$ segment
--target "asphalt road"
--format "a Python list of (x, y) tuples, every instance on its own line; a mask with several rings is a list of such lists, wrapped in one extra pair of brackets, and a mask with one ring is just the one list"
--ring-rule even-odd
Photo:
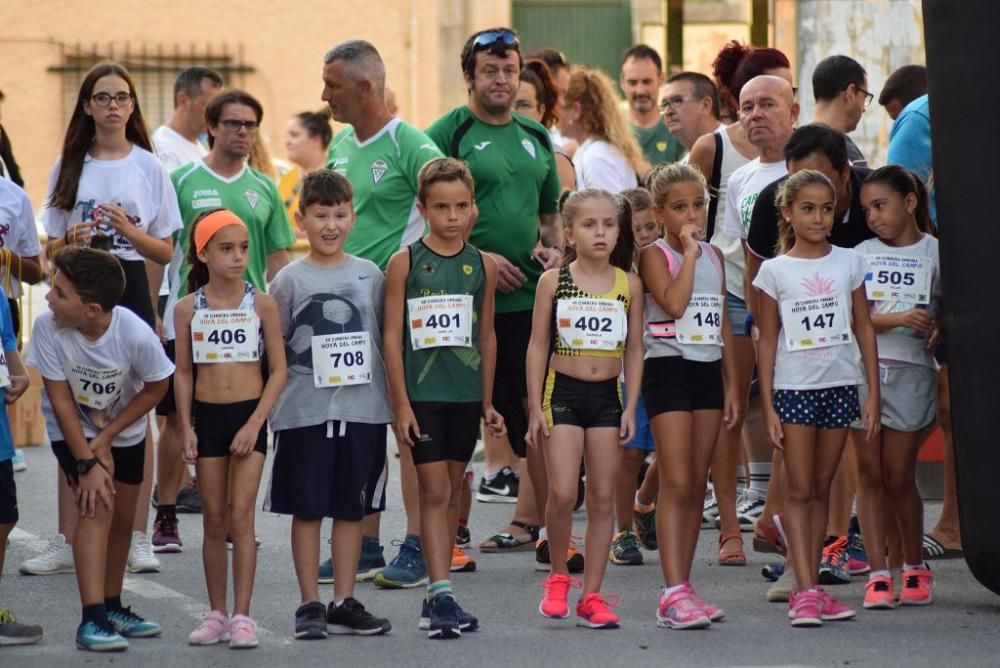
[[(725, 607), (728, 619), (704, 631), (672, 631), (656, 628), (654, 614), (661, 577), (656, 553), (645, 553), (646, 564), (636, 567), (609, 566), (605, 591), (620, 595), (621, 630), (595, 631), (574, 627), (573, 619), (558, 622), (538, 616), (541, 574), (534, 570), (532, 553), (489, 555), (471, 551), (479, 566), (477, 572), (452, 576), (461, 604), (480, 617), (482, 630), (452, 642), (431, 642), (416, 628), (422, 591), (380, 591), (370, 584), (359, 585), (356, 595), (371, 611), (391, 619), (394, 631), (384, 638), (332, 637), (325, 641), (295, 641), (292, 637), (294, 610), (299, 603), (288, 541), (290, 519), (258, 511), (257, 532), (262, 541), (252, 613), (261, 626), (259, 649), (235, 653), (225, 646), (189, 648), (185, 638), (207, 607), (200, 557), (201, 517), (182, 515), (181, 532), (187, 547), (182, 554), (161, 555), (162, 573), (127, 576), (125, 602), (164, 627), (162, 638), (134, 641), (126, 654), (103, 656), (76, 651), (73, 640), (80, 613), (74, 575), (35, 577), (18, 575), (17, 564), (35, 553), (55, 531), (55, 460), (46, 448), (28, 448), (28, 471), (16, 474), (22, 518), (10, 543), (0, 591), (0, 603), (13, 609), (23, 621), (44, 624), (45, 638), (39, 646), (0, 649), (0, 666), (110, 665), (155, 667), (178, 666), (486, 666), (490, 668), (536, 666), (1000, 666), (1000, 599), (975, 582), (962, 560), (937, 561), (936, 603), (928, 607), (875, 612), (860, 611), (856, 621), (831, 623), (817, 630), (793, 629), (786, 618), (786, 604), (768, 604), (763, 597), (767, 584), (758, 573), (769, 557), (748, 551), (749, 567), (722, 568), (715, 563), (716, 531), (702, 531), (693, 578), (702, 596)], [(471, 521), (474, 544), (500, 528), (509, 517), (512, 506), (474, 503)], [(383, 524), (383, 543), (403, 537), (397, 461), (392, 458), (389, 510)], [(861, 607), (863, 578), (833, 590), (836, 596)], [(584, 515), (577, 515), (575, 533), (583, 534)], [(928, 523), (939, 509), (932, 503), (928, 509)], [(267, 465), (262, 490), (266, 489), (271, 464)]]

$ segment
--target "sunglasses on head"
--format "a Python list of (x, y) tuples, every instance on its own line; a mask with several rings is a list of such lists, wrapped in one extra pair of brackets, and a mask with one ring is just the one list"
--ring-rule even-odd
[(488, 49), (493, 46), (499, 44), (506, 48), (515, 48), (519, 46), (519, 40), (517, 35), (513, 31), (505, 29), (488, 31), (477, 36), (473, 41), (473, 51)]

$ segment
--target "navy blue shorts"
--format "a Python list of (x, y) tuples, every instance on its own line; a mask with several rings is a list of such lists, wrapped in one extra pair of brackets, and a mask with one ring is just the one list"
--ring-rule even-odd
[(274, 457), (271, 479), (264, 510), (289, 515), (308, 520), (330, 518), (348, 521), (360, 521), (367, 515), (383, 511), (385, 506), (387, 424), (328, 421), (306, 427), (277, 431), (274, 436)]
[(853, 422), (861, 417), (858, 389), (855, 385), (809, 390), (775, 390), (773, 394), (773, 404), (781, 423), (810, 426), (826, 429), (835, 429), (848, 428)]

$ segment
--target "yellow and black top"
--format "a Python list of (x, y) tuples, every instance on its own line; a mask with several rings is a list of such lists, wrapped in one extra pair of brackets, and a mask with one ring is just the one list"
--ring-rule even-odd
[[(627, 332), (627, 315), (630, 303), (630, 293), (627, 272), (615, 267), (615, 280), (611, 290), (603, 294), (592, 294), (584, 291), (575, 283), (568, 264), (560, 268), (554, 296), (554, 306), (552, 316), (552, 327), (551, 340), (552, 352), (559, 355), (613, 358), (621, 358), (624, 352)], [(560, 300), (571, 300), (574, 299), (592, 299), (613, 300), (621, 302), (624, 314), (621, 339), (615, 348), (605, 350), (574, 347), (560, 335), (558, 309)]]

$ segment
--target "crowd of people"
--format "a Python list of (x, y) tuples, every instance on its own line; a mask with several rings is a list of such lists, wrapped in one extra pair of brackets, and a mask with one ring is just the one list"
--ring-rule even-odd
[[(302, 112), (288, 122), (285, 149), (294, 167), (277, 181), (261, 168), (263, 105), (207, 67), (190, 67), (176, 78), (173, 116), (150, 135), (128, 70), (113, 62), (97, 65), (84, 78), (45, 197), (43, 251), (7, 138), (0, 127), (0, 262), (7, 271), (0, 308), (0, 386), (9, 405), (28, 388), (27, 366), (42, 375), (45, 428), (59, 466), (57, 535), (43, 552), (19, 565), (25, 574), (76, 573), (82, 613), (75, 644), (83, 650), (114, 651), (163, 630), (122, 601), (123, 573), (161, 570), (160, 556), (185, 549), (178, 512), (201, 512), (208, 611), (187, 639), (193, 645), (257, 646), (251, 606), (256, 564), (255, 506), (261, 479), (269, 479), (264, 511), (291, 516), (291, 549), (301, 602), (293, 617), (295, 638), (385, 634), (393, 627), (355, 598), (356, 581), (391, 589), (426, 587), (418, 624), (433, 639), (477, 631), (479, 619), (460, 606), (449, 572), (476, 570), (468, 527), (472, 499), (514, 504), (510, 523), (478, 545), (484, 553), (535, 551), (534, 568), (546, 572), (539, 612), (550, 619), (569, 618), (569, 589), (582, 589), (574, 611), (580, 626), (617, 629), (616, 602), (602, 588), (606, 567), (642, 564), (643, 550), (660, 552), (659, 627), (706, 628), (726, 612), (698, 595), (690, 579), (701, 528), (718, 528), (718, 562), (745, 567), (744, 532), (752, 532), (754, 549), (787, 557), (769, 566), (768, 601), (787, 601), (792, 626), (817, 626), (857, 615), (824, 588), (868, 573), (864, 609), (931, 604), (935, 579), (927, 559), (961, 555), (952, 479), (939, 524), (927, 536), (915, 471), (918, 450), (937, 423), (948, 429), (947, 382), (925, 72), (913, 64), (893, 72), (877, 100), (894, 119), (886, 165), (873, 170), (850, 136), (873, 100), (864, 66), (846, 55), (825, 57), (813, 70), (814, 118), (803, 124), (790, 60), (777, 49), (726, 43), (709, 73), (666, 72), (655, 49), (634, 45), (621, 59), (621, 101), (610, 78), (549, 48), (523, 55), (516, 32), (498, 27), (472, 34), (459, 56), (469, 99), (421, 131), (397, 116), (376, 46), (357, 39), (337, 44), (323, 56), (323, 112)], [(388, 431), (398, 450), (406, 530), (397, 555), (386, 563), (379, 524), (386, 502)], [(5, 412), (0, 415), (0, 567), (18, 514), (13, 471), (19, 469)], [(50, 285), (23, 359), (19, 353), (21, 284)], [(43, 632), (0, 608), (0, 645), (37, 643)], [(587, 532), (581, 553), (571, 534), (573, 512), (584, 506)], [(482, 439), (486, 467), (477, 485), (470, 461)], [(323, 519), (332, 517), (331, 552), (323, 555)], [(227, 607), (229, 547), (232, 552), (232, 607)], [(334, 595), (325, 605), (318, 585), (331, 583)], [(291, 262), (297, 237), (308, 249)]]

